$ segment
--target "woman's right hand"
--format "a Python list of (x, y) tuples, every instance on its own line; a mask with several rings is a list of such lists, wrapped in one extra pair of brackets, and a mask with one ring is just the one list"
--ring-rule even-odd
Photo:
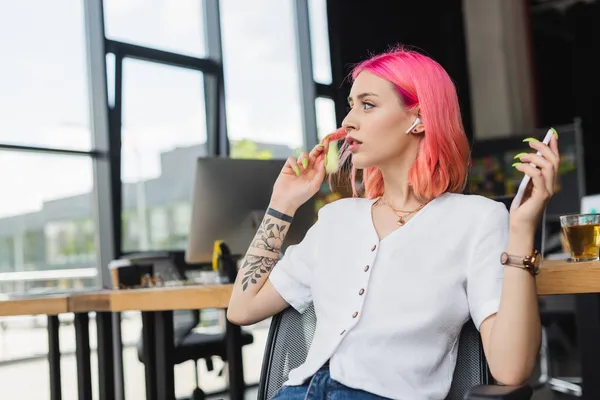
[(293, 157), (289, 157), (274, 184), (270, 207), (292, 216), (298, 208), (318, 192), (324, 179), (326, 173), (325, 160), (329, 147), (329, 141), (326, 137), (321, 143), (315, 146), (309, 154), (305, 152), (301, 153), (297, 160)]

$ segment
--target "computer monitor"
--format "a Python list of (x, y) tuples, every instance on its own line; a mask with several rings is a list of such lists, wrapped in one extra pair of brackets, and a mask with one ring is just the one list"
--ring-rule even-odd
[[(199, 158), (196, 163), (195, 180), (193, 195), (191, 226), (186, 253), (186, 262), (191, 264), (211, 261), (214, 240), (223, 240), (228, 246), (233, 254), (241, 255), (245, 254), (263, 218), (271, 197), (273, 185), (283, 167), (285, 160), (261, 160), (218, 158)], [(284, 247), (300, 242), (316, 219), (315, 201), (311, 199), (297, 210), (284, 243)]]

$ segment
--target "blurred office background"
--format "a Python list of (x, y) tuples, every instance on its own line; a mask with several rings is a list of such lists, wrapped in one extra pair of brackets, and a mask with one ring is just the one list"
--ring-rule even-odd
[[(442, 1), (328, 0), (22, 0), (0, 1), (0, 295), (102, 287), (108, 283), (107, 262), (129, 252), (185, 249), (190, 224), (194, 163), (199, 156), (221, 156), (235, 158), (286, 158), (314, 145), (324, 135), (334, 130), (344, 118), (349, 82), (345, 79), (351, 65), (398, 42), (415, 46), (442, 63), (457, 84), (466, 128), (475, 149), (552, 126), (565, 126), (578, 133), (583, 151), (569, 153), (580, 160), (577, 191), (571, 198), (577, 205), (582, 194), (600, 193), (598, 146), (600, 79), (594, 59), (600, 48), (600, 4), (594, 0), (449, 0)], [(0, 376), (3, 398), (49, 399), (45, 319), (36, 317), (4, 317), (0, 319)], [(144, 372), (135, 348), (141, 325), (139, 312), (123, 313), (124, 366), (127, 398), (136, 399), (144, 397)], [(552, 326), (556, 367), (576, 376), (579, 359), (574, 320), (567, 318)], [(253, 325), (254, 344), (244, 347), (245, 378), (248, 385), (257, 384), (268, 323)], [(75, 359), (67, 354), (62, 361), (64, 399), (76, 398)], [(194, 386), (192, 363), (176, 366), (176, 395), (188, 396)], [(213, 393), (225, 390), (228, 380), (214, 372), (201, 371), (203, 389)], [(61, 348), (67, 353), (75, 347), (70, 317), (62, 317)], [(204, 311), (200, 330), (219, 329), (218, 312)], [(510, 194), (510, 184), (485, 194)], [(538, 398), (554, 398), (544, 388)]]

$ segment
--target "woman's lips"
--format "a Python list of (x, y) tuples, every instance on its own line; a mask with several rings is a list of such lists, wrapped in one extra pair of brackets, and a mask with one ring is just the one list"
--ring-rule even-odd
[(350, 152), (352, 152), (353, 153), (357, 151), (360, 146), (360, 144), (356, 143), (354, 144), (353, 144), (348, 147)]
[(354, 152), (358, 150), (358, 149), (362, 143), (362, 142), (350, 136), (348, 136), (346, 137), (346, 141), (348, 144), (348, 148), (350, 152)]

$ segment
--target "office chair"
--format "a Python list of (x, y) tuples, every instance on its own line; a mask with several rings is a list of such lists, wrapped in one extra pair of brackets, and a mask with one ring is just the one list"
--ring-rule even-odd
[[(289, 372), (300, 365), (305, 359), (312, 341), (316, 324), (316, 315), (312, 306), (302, 314), (290, 307), (273, 317), (265, 349), (259, 387), (258, 400), (269, 400), (287, 379)], [(526, 385), (516, 387), (493, 385), (493, 381), (485, 359), (479, 333), (471, 321), (470, 321), (463, 326), (459, 342), (458, 355), (451, 388), (446, 400), (481, 400), (485, 399), (498, 400), (529, 400), (534, 392), (531, 387)]]
[[(188, 361), (194, 361), (196, 387), (192, 394), (191, 400), (205, 400), (205, 394), (201, 389), (199, 383), (199, 371), (198, 364), (200, 360), (204, 360), (208, 371), (214, 370), (213, 357), (219, 357), (223, 362), (227, 361), (225, 338), (225, 332), (213, 333), (199, 333), (193, 331), (200, 321), (200, 310), (173, 310), (173, 317), (174, 348), (173, 361), (175, 365)], [(155, 272), (159, 271), (163, 276), (170, 275), (171, 280), (186, 280), (186, 266), (182, 252), (146, 252), (127, 255), (123, 257), (133, 262), (142, 262), (152, 265)], [(141, 334), (137, 344), (138, 360), (144, 364), (143, 343), (143, 337)], [(243, 346), (253, 343), (253, 337), (250, 333), (242, 331), (241, 344)]]
[[(223, 362), (227, 361), (225, 338), (224, 332), (210, 334), (194, 332), (193, 331), (200, 321), (199, 310), (177, 310), (173, 312), (174, 332), (174, 348), (173, 361), (175, 365), (190, 361), (194, 361), (195, 373), (195, 382), (196, 386), (191, 396), (191, 400), (204, 400), (206, 396), (200, 387), (199, 380), (199, 368), (198, 364), (202, 359), (206, 364), (208, 372), (214, 370), (213, 357), (219, 357)], [(141, 334), (137, 344), (138, 358), (140, 362), (144, 363), (143, 343)], [(242, 335), (241, 342), (243, 346), (253, 343), (253, 337), (250, 333), (242, 331)]]

